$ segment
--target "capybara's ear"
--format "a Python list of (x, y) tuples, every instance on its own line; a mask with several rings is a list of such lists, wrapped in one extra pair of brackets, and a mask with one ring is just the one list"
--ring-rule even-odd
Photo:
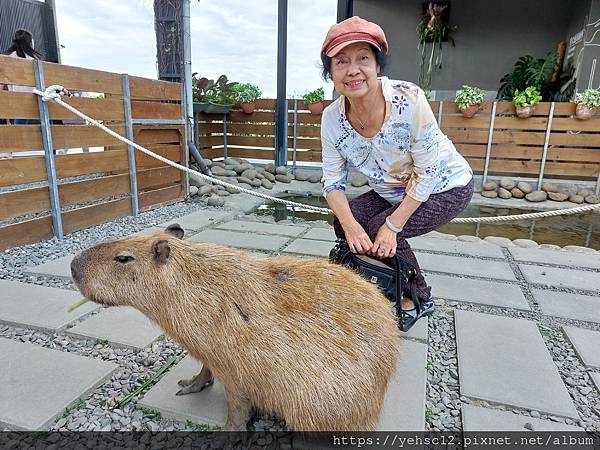
[(165, 263), (169, 257), (171, 249), (167, 240), (161, 240), (154, 242), (153, 247), (155, 258), (157, 262), (161, 263)]
[(178, 239), (182, 239), (184, 235), (184, 231), (180, 225), (176, 223), (168, 226), (165, 230), (168, 233), (178, 238)]

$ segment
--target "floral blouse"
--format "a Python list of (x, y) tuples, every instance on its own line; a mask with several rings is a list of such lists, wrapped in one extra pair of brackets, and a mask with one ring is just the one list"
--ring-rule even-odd
[(386, 102), (386, 117), (380, 131), (372, 138), (363, 137), (352, 126), (346, 118), (344, 96), (340, 96), (323, 111), (321, 129), (324, 195), (335, 189), (345, 191), (347, 182), (349, 163), (366, 176), (372, 189), (392, 204), (397, 204), (407, 195), (418, 201), (425, 202), (432, 193), (440, 193), (459, 186), (466, 186), (472, 178), (472, 170), (467, 162), (457, 151), (452, 143), (439, 129), (436, 119), (422, 90), (413, 83), (390, 80), (386, 77), (380, 77)]

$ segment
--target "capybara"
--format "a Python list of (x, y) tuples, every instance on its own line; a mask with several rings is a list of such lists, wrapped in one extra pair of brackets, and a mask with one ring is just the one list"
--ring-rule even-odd
[(211, 384), (213, 375), (224, 384), (228, 412), (225, 430), (244, 430), (252, 408), (284, 419), (290, 431), (370, 431), (377, 426), (388, 382), (395, 369), (399, 347), (399, 330), (390, 303), (376, 286), (353, 271), (322, 259), (279, 256), (262, 258), (251, 253), (219, 245), (185, 241), (180, 225), (174, 224), (161, 233), (133, 237), (97, 245), (76, 255), (71, 265), (73, 279), (86, 298), (102, 305), (128, 305), (136, 308), (160, 326), (192, 356), (205, 364), (205, 369), (192, 380), (179, 382), (182, 386), (197, 385), (200, 389)]

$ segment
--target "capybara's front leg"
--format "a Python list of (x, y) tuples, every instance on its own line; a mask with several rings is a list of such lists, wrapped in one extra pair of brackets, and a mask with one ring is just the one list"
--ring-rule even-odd
[(249, 401), (245, 396), (238, 392), (232, 392), (227, 389), (225, 393), (226, 397), (228, 410), (227, 420), (223, 430), (226, 431), (246, 431), (246, 426), (251, 410), (251, 405)]
[(196, 392), (199, 392), (213, 384), (214, 380), (212, 373), (207, 365), (203, 363), (203, 366), (199, 374), (190, 379), (183, 379), (178, 382), (178, 385), (182, 387), (175, 395), (183, 395)]

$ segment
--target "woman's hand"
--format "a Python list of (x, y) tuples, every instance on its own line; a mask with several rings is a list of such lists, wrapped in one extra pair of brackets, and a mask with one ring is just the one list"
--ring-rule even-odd
[(385, 258), (392, 257), (396, 254), (397, 244), (397, 235), (398, 234), (389, 229), (385, 223), (379, 229), (374, 243), (371, 250), (372, 254), (380, 258)]
[(344, 228), (345, 237), (350, 249), (354, 253), (365, 253), (371, 250), (373, 245), (368, 235), (360, 224), (354, 219), (352, 222), (342, 228)]

